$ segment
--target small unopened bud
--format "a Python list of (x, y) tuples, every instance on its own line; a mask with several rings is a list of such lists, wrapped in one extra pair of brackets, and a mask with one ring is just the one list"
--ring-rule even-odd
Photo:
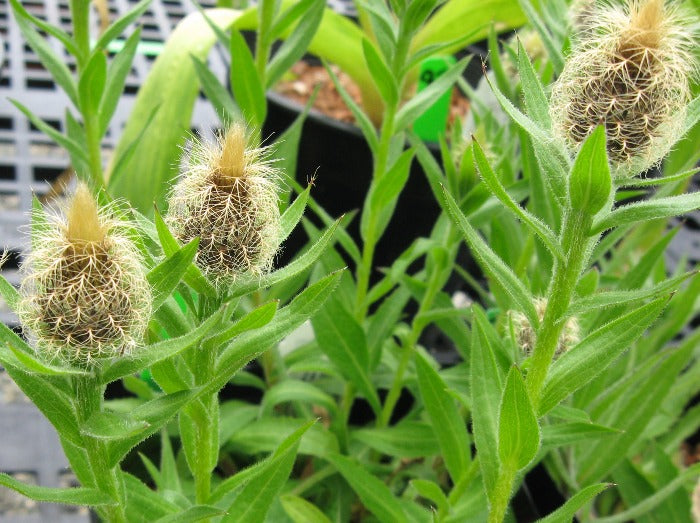
[[(510, 311), (509, 314), (515, 334), (515, 340), (518, 346), (527, 357), (531, 354), (534, 348), (536, 341), (536, 333), (530, 324), (526, 316), (518, 311)], [(580, 331), (578, 321), (575, 317), (569, 317), (565, 323), (561, 333), (555, 354), (555, 359), (580, 341)], [(547, 300), (544, 298), (536, 298), (534, 304), (539, 320), (543, 320), (547, 305)]]
[(278, 172), (265, 157), (265, 149), (248, 147), (245, 128), (234, 123), (216, 144), (194, 143), (183, 176), (174, 188), (170, 197), (167, 222), (176, 237), (184, 243), (200, 237), (196, 263), (216, 283), (229, 283), (244, 275), (259, 275), (269, 270), (278, 247), (280, 231), (277, 189)]
[(598, 125), (603, 124), (606, 130), (608, 154), (615, 176), (621, 177), (639, 174), (660, 161), (680, 137), (685, 108), (690, 98), (690, 78), (696, 71), (692, 48), (693, 37), (686, 20), (677, 9), (664, 5), (664, 0), (628, 1), (623, 7), (606, 2), (593, 5), (586, 2), (585, 15), (578, 22), (580, 34), (562, 73), (554, 85), (551, 100), (551, 112), (555, 131), (574, 151)]
[(110, 217), (111, 210), (99, 209), (88, 188), (81, 183), (69, 204), (64, 217), (51, 216), (48, 225), (33, 233), (39, 236), (32, 241), (36, 248), (28, 255), (24, 268), (27, 273), (22, 283), (23, 297), (19, 313), (21, 321), (35, 338), (38, 349), (48, 355), (70, 363), (89, 365), (103, 359), (126, 354), (141, 341), (150, 317), (151, 299), (150, 290), (138, 252), (120, 220)]

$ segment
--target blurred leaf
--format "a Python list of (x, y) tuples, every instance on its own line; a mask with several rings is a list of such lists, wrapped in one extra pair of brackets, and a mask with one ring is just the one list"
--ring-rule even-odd
[(357, 494), (365, 507), (369, 510), (381, 521), (396, 523), (407, 523), (407, 519), (400, 503), (385, 483), (370, 473), (353, 459), (339, 454), (332, 454), (326, 457), (350, 485)]
[(5, 301), (8, 306), (13, 312), (17, 312), (18, 307), (21, 297), (19, 293), (15, 287), (7, 281), (5, 277), (0, 275), (0, 294)]
[[(50, 74), (51, 78), (64, 90), (75, 107), (79, 106), (78, 94), (72, 74), (63, 60), (57, 56), (50, 45), (32, 26), (30, 21), (32, 21), (27, 12), (18, 0), (11, 0), (11, 4), (15, 13), (15, 20), (24, 38), (28, 44), (34, 51), (42, 64)], [(66, 48), (76, 51), (75, 57), (79, 57), (77, 46), (72, 45)], [(61, 35), (61, 40), (66, 39)]]
[(239, 108), (228, 90), (212, 72), (202, 60), (193, 55), (191, 56), (198, 79), (206, 96), (216, 111), (223, 126), (227, 125), (234, 120), (241, 120), (242, 116)]
[(422, 497), (433, 502), (438, 510), (447, 512), (450, 504), (446, 496), (441, 487), (432, 481), (420, 479), (414, 479), (410, 481), (411, 486), (418, 492), (418, 494)]
[(99, 52), (92, 55), (85, 68), (82, 72), (78, 84), (78, 89), (80, 105), (81, 110), (84, 116), (96, 114), (100, 106), (107, 78), (107, 61), (106, 57), (103, 53)]
[(588, 422), (573, 422), (569, 423), (546, 425), (542, 427), (542, 447), (545, 448), (569, 446), (577, 443), (611, 435), (618, 434), (620, 431), (614, 428)]
[(435, 431), (428, 423), (417, 421), (404, 421), (396, 425), (388, 427), (364, 428), (351, 432), (351, 438), (387, 455), (405, 458), (417, 458), (435, 455), (438, 449), (438, 441), (435, 436)]
[(266, 69), (266, 88), (272, 88), (286, 71), (300, 59), (306, 51), (317, 30), (323, 16), (325, 5), (324, 1), (315, 0), (314, 2), (308, 5), (304, 12), (300, 14), (299, 21), (297, 25), (287, 37), (271, 59)]
[(142, 0), (129, 11), (114, 22), (100, 37), (94, 46), (93, 53), (97, 53), (108, 46), (108, 44), (123, 33), (130, 24), (131, 24), (147, 10), (152, 0)]
[(394, 77), (388, 66), (373, 44), (367, 38), (363, 38), (362, 43), (363, 55), (372, 79), (379, 92), (385, 104), (390, 106), (395, 105), (398, 101), (398, 88)]
[(524, 99), (528, 114), (534, 119), (534, 121), (544, 129), (551, 129), (551, 121), (549, 113), (549, 104), (539, 77), (534, 69), (527, 52), (518, 38), (518, 72), (520, 76)]
[(549, 59), (554, 67), (556, 73), (560, 74), (564, 67), (564, 59), (561, 48), (554, 40), (548, 28), (542, 20), (530, 1), (528, 0), (520, 0), (518, 2), (526, 15), (531, 25), (535, 28), (541, 39), (544, 46), (547, 51)]
[[(16, 17), (20, 17), (24, 18), (43, 31), (59, 40), (70, 54), (75, 57), (79, 57), (81, 53), (71, 36), (60, 28), (53, 25), (41, 19), (34, 16), (25, 9), (18, 0), (9, 0)], [(5, 62), (1, 59), (0, 64)], [(4, 47), (0, 52), (4, 52)], [(3, 56), (0, 53), (0, 58)]]
[(256, 130), (261, 128), (265, 120), (267, 109), (264, 88), (258, 75), (252, 54), (240, 32), (232, 28), (230, 42), (230, 55), (231, 59), (230, 70), (230, 82), (235, 100), (245, 119)]
[(294, 523), (332, 523), (319, 508), (303, 498), (287, 494), (280, 497), (280, 501), (286, 513)]
[[(284, 440), (294, 433), (305, 420), (287, 417), (277, 416), (273, 417), (266, 417), (258, 419), (236, 431), (228, 442), (229, 446), (239, 452), (254, 454), (273, 451), (284, 442)], [(333, 434), (318, 424), (312, 426), (301, 437), (298, 453), (326, 458), (327, 454), (338, 451), (338, 442)]]
[(661, 298), (643, 305), (594, 331), (554, 362), (547, 377), (539, 409), (539, 416), (543, 415), (557, 405), (569, 395), (587, 383), (600, 373), (631, 346), (657, 318), (668, 302), (668, 298)]
[(441, 452), (453, 483), (457, 484), (468, 468), (471, 461), (470, 443), (466, 425), (456, 406), (454, 398), (448, 393), (446, 385), (439, 375), (422, 355), (415, 352), (415, 362), (421, 399), (438, 441)]
[(290, 379), (286, 379), (270, 387), (266, 392), (260, 406), (260, 411), (263, 416), (272, 414), (274, 407), (280, 404), (290, 402), (298, 402), (305, 403), (311, 406), (317, 405), (324, 408), (334, 415), (337, 413), (337, 407), (335, 401), (331, 396), (312, 384), (304, 381)]
[(154, 521), (157, 523), (170, 523), (195, 522), (219, 516), (225, 513), (223, 509), (207, 505), (196, 505), (188, 508), (177, 513), (165, 516)]

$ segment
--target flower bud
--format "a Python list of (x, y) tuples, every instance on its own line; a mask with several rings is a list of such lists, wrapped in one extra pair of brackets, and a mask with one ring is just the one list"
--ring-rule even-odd
[[(530, 324), (526, 316), (518, 311), (510, 311), (509, 314), (515, 333), (515, 340), (517, 344), (526, 356), (531, 355), (536, 342), (536, 333)], [(580, 331), (578, 321), (575, 317), (569, 317), (565, 323), (561, 333), (559, 339), (555, 354), (555, 359), (580, 341)], [(536, 298), (534, 304), (539, 320), (543, 320), (547, 305), (547, 300), (544, 298)]]
[(38, 349), (65, 362), (91, 366), (99, 360), (126, 354), (141, 341), (150, 318), (151, 300), (150, 290), (140, 256), (120, 220), (110, 217), (111, 209), (99, 209), (88, 188), (80, 183), (67, 209), (65, 218), (53, 215), (45, 226), (34, 232), (33, 250), (28, 256), (23, 269), (28, 272), (22, 283), (21, 291), (23, 295), (19, 313), (22, 322), (36, 339)]
[(563, 71), (553, 87), (550, 109), (555, 132), (571, 150), (576, 150), (589, 134), (601, 123), (606, 129), (608, 154), (615, 177), (633, 176), (642, 172), (660, 161), (680, 137), (685, 108), (690, 98), (690, 78), (696, 70), (692, 53), (692, 35), (678, 10), (664, 4), (664, 0), (628, 0), (625, 6), (617, 6), (607, 2), (594, 5), (586, 4), (586, 16), (580, 20), (579, 34)]
[(227, 284), (244, 275), (257, 276), (269, 270), (279, 244), (280, 228), (276, 178), (278, 174), (265, 157), (265, 148), (249, 148), (244, 127), (234, 123), (216, 144), (194, 143), (183, 176), (171, 193), (166, 221), (175, 235), (183, 244), (199, 236), (199, 242), (196, 263), (216, 284)]

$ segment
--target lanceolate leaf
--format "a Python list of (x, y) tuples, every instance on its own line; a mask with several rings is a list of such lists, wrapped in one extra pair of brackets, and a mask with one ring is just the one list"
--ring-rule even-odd
[(303, 426), (286, 438), (275, 452), (270, 461), (266, 463), (256, 476), (250, 480), (237, 497), (233, 504), (227, 511), (227, 515), (221, 520), (231, 522), (244, 521), (254, 523), (262, 523), (270, 507), (287, 480), (293, 466), (300, 440), (303, 435), (315, 421), (311, 421)]
[(170, 255), (150, 271), (147, 275), (147, 279), (153, 291), (154, 297), (152, 307), (155, 312), (172, 293), (192, 263), (196, 254), (199, 241), (200, 239), (196, 238), (177, 251)]
[(443, 198), (440, 203), (455, 224), (460, 230), (475, 257), (479, 260), (482, 267), (508, 294), (518, 307), (526, 316), (531, 325), (539, 325), (539, 320), (534, 306), (532, 297), (527, 289), (515, 274), (481, 237), (462, 213), (457, 203), (451, 195), (443, 188)]
[(681, 215), (700, 208), (700, 191), (693, 193), (648, 200), (623, 206), (615, 210), (592, 225), (591, 234), (598, 234), (610, 228), (631, 223)]
[(230, 80), (235, 99), (245, 118), (257, 129), (261, 127), (265, 119), (267, 108), (263, 86), (257, 73), (253, 57), (244, 39), (238, 30), (233, 29), (231, 34), (230, 43), (231, 66)]
[(241, 117), (240, 110), (228, 90), (211, 71), (204, 62), (195, 56), (191, 57), (194, 67), (207, 99), (211, 102), (218, 114), (220, 121), (225, 124)]
[(528, 113), (543, 129), (551, 129), (551, 121), (549, 113), (549, 104), (542, 85), (538, 76), (531, 63), (527, 53), (519, 39), (518, 42), (518, 66), (524, 98)]
[(42, 502), (58, 503), (74, 505), (93, 506), (97, 506), (113, 504), (115, 502), (109, 496), (95, 489), (89, 488), (70, 488), (66, 489), (56, 488), (52, 488), (22, 483), (6, 473), (0, 473), (0, 485), (10, 488), (31, 499)]
[(632, 345), (655, 320), (668, 302), (668, 298), (661, 298), (640, 307), (595, 331), (555, 361), (548, 375), (539, 409), (539, 416), (543, 415), (557, 405), (570, 394), (590, 381), (601, 372)]
[(328, 456), (329, 460), (343, 476), (357, 494), (364, 505), (381, 521), (396, 523), (407, 523), (407, 518), (398, 500), (385, 484), (352, 459), (339, 454)]
[(417, 458), (435, 455), (439, 450), (439, 445), (433, 428), (429, 423), (408, 421), (393, 426), (382, 428), (365, 428), (357, 430), (351, 433), (351, 438), (385, 454), (405, 458)]
[(366, 398), (378, 416), (381, 411), (381, 407), (377, 393), (369, 377), (369, 354), (365, 334), (362, 328), (352, 316), (337, 299), (331, 298), (312, 320), (316, 338), (321, 349), (337, 368)]
[(517, 368), (513, 365), (507, 377), (500, 408), (498, 432), (498, 450), (501, 463), (514, 465), (517, 470), (524, 468), (536, 455), (539, 447), (540, 439), (540, 432), (536, 416), (529, 398), (522, 375)]
[(601, 492), (614, 485), (607, 483), (600, 483), (587, 486), (570, 498), (566, 503), (544, 518), (538, 520), (538, 523), (570, 523), (573, 519), (580, 508), (593, 499)]
[(291, 495), (284, 495), (279, 499), (287, 515), (291, 518), (294, 523), (332, 523), (325, 514), (316, 506), (303, 498)]
[(453, 397), (448, 393), (446, 385), (439, 375), (420, 354), (415, 354), (415, 360), (421, 397), (439, 443), (440, 449), (453, 482), (458, 484), (470, 463), (470, 450), (468, 434), (465, 423), (459, 413)]

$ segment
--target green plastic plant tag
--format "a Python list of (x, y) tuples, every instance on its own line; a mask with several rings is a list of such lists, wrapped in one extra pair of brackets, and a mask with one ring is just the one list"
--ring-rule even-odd
[[(422, 139), (428, 141), (437, 141), (439, 136), (445, 133), (449, 111), (452, 89), (447, 91), (414, 121), (414, 132)], [(437, 79), (453, 65), (457, 62), (453, 56), (433, 56), (421, 62), (419, 78), (417, 89), (418, 93), (426, 88)]]

